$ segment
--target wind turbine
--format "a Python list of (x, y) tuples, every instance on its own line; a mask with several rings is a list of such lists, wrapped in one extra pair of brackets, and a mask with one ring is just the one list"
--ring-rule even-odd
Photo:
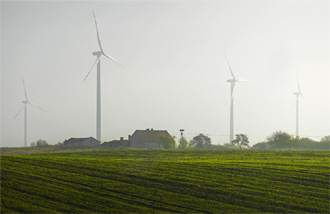
[(22, 79), (24, 88), (25, 96), (26, 99), (23, 102), (22, 100), (23, 105), (21, 109), (19, 111), (15, 116), (14, 119), (20, 114), (23, 109), (24, 109), (25, 116), (24, 123), (24, 147), (27, 147), (27, 104), (31, 104), (30, 105), (35, 107), (43, 111), (45, 111), (42, 108), (33, 103), (28, 100), (28, 98), (25, 86), (24, 79)]
[(247, 80), (240, 79), (236, 79), (233, 73), (227, 57), (225, 53), (225, 57), (230, 71), (233, 79), (230, 79), (226, 81), (231, 83), (231, 88), (230, 105), (230, 142), (232, 142), (234, 137), (234, 110), (233, 112), (234, 104), (234, 99), (233, 95), (235, 84), (236, 82), (240, 82), (247, 81)]
[(301, 93), (299, 81), (298, 74), (297, 77), (297, 81), (298, 87), (298, 91), (293, 93), (296, 97), (296, 137), (299, 137), (299, 96), (302, 96), (304, 98), (303, 94)]
[(94, 11), (93, 12), (95, 22), (97, 37), (98, 42), (100, 50), (95, 52), (93, 52), (93, 55), (98, 57), (94, 63), (88, 73), (84, 79), (84, 82), (87, 77), (88, 77), (97, 62), (97, 107), (96, 124), (97, 128), (96, 129), (96, 136), (97, 140), (101, 142), (101, 96), (100, 83), (101, 85), (100, 78), (100, 59), (102, 55), (103, 55), (108, 58), (119, 64), (121, 66), (125, 68), (127, 68), (125, 66), (120, 63), (112, 57), (104, 52), (102, 47), (100, 38), (97, 25), (96, 19)]

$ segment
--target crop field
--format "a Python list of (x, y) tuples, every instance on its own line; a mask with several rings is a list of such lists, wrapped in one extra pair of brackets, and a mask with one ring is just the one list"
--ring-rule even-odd
[(72, 213), (216, 213), (329, 213), (329, 176), (330, 152), (326, 151), (239, 151), (235, 150), (221, 151), (203, 151), (192, 150), (182, 151), (174, 150), (170, 151), (160, 150), (133, 150), (129, 151), (99, 151), (37, 154), (33, 155), (1, 155), (1, 213), (53, 213), (57, 212)]

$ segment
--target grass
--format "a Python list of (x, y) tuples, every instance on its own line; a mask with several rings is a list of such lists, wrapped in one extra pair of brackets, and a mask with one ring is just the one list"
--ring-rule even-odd
[(57, 212), (74, 213), (125, 213), (129, 212), (140, 213), (199, 213), (203, 212), (220, 213), (329, 213), (329, 156), (330, 152), (322, 151), (212, 151), (144, 150), (114, 151), (101, 151), (63, 152), (26, 155), (1, 155), (1, 212), (6, 213), (53, 213)]
[[(42, 147), (5, 147), (0, 149), (0, 154), (3, 155), (27, 155), (36, 154), (51, 153), (55, 153), (82, 152), (91, 151), (104, 151), (113, 150), (113, 149), (101, 146), (96, 147), (70, 146), (44, 146)], [(125, 149), (123, 148), (118, 148), (116, 149), (119, 150)], [(135, 149), (133, 148), (124, 148), (127, 150), (128, 149)]]

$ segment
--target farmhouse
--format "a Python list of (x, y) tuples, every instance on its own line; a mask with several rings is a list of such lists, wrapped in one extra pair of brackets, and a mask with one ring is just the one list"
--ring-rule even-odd
[(158, 141), (159, 137), (164, 134), (165, 135), (171, 137), (167, 131), (165, 130), (159, 130), (148, 129), (144, 130), (136, 130), (131, 137), (130, 135), (129, 138), (130, 142), (131, 140), (131, 145), (132, 147), (143, 148), (161, 148), (161, 144), (160, 146), (157, 141)]
[(131, 142), (128, 140), (124, 140), (123, 136), (122, 138), (121, 136), (120, 140), (114, 140), (109, 142), (105, 142), (101, 145), (104, 146), (113, 148), (118, 147), (129, 147), (131, 146)]
[(64, 141), (63, 144), (69, 146), (96, 146), (100, 145), (100, 141), (99, 141), (92, 137), (88, 137), (90, 138), (71, 138), (67, 140)]

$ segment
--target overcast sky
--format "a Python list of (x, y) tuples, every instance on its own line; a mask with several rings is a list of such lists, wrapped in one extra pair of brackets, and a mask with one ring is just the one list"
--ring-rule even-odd
[(317, 140), (330, 133), (330, 1), (227, 1), (68, 1), (43, 2), (39, 1), (1, 1), (1, 147), (16, 147), (24, 145), (24, 112), (14, 119), (25, 98), (22, 80), (24, 78), (29, 100), (43, 108), (45, 112), (28, 105), (28, 144), (42, 138), (53, 144), (74, 137), (96, 137), (96, 67), (87, 79), (82, 81), (96, 59), (91, 52), (99, 50), (93, 15), (94, 8), (104, 51), (129, 68), (125, 69), (107, 58), (101, 58), (102, 141), (109, 141), (132, 134), (135, 130), (148, 128), (168, 130), (171, 135), (180, 136), (179, 128), (185, 129), (185, 135), (189, 140), (199, 133), (208, 134), (214, 144), (223, 144), (229, 142), (230, 85), (227, 81), (231, 76), (224, 56), (226, 52), (235, 76), (250, 81), (236, 84), (234, 94), (234, 133), (243, 133), (248, 135), (252, 144), (262, 141), (275, 131), (281, 130), (295, 135), (295, 98), (293, 94), (297, 89), (297, 73), (299, 77), (301, 90), (306, 99), (300, 99), (300, 135)]

